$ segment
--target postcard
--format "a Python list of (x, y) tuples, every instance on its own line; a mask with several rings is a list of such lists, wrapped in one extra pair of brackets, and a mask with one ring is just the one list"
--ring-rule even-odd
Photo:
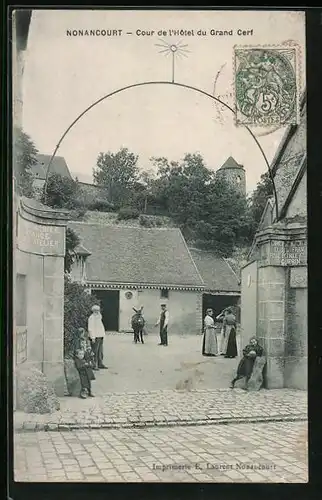
[(14, 290), (13, 366), (14, 482), (167, 483), (304, 483), (308, 482), (307, 387), (307, 304), (306, 61), (305, 12), (288, 10), (67, 10), (17, 9), (13, 14), (12, 76), (13, 84), (13, 270)]

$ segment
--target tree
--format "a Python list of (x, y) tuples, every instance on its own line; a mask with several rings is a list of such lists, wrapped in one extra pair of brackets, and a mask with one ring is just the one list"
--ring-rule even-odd
[(33, 194), (33, 177), (31, 169), (32, 166), (37, 163), (37, 156), (38, 152), (32, 139), (20, 128), (15, 128), (13, 136), (13, 165), (17, 186), (17, 192), (22, 195), (30, 198)]
[(229, 256), (236, 245), (245, 244), (251, 237), (251, 220), (249, 216), (246, 199), (233, 190), (230, 184), (223, 179), (218, 179), (213, 171), (207, 168), (203, 159), (199, 153), (186, 154), (181, 162), (170, 162), (165, 158), (153, 158), (153, 163), (158, 168), (157, 191), (157, 197), (164, 202), (170, 215), (180, 226), (186, 239), (198, 246), (210, 249), (224, 256)]
[(44, 185), (41, 201), (45, 204), (53, 208), (66, 209), (74, 209), (79, 207), (79, 198), (80, 190), (78, 181), (72, 179), (68, 177), (64, 177), (56, 173), (54, 173), (49, 176), (47, 183), (47, 187)]
[(201, 209), (202, 215), (195, 225), (195, 234), (198, 245), (213, 250), (217, 253), (226, 257), (230, 256), (236, 246), (245, 245), (251, 240), (252, 221), (248, 213), (248, 209), (246, 199), (231, 189), (231, 185), (223, 179), (214, 179), (206, 188), (206, 192)]
[(266, 205), (268, 199), (274, 194), (272, 181), (270, 177), (269, 172), (265, 172), (265, 173), (261, 175), (260, 180), (255, 190), (252, 194), (250, 200), (250, 211), (254, 221), (255, 229), (256, 230), (261, 218)]
[(127, 148), (121, 148), (118, 152), (114, 153), (110, 152), (104, 153), (100, 153), (97, 160), (97, 164), (93, 171), (94, 183), (107, 188), (109, 195), (109, 201), (120, 207), (126, 205), (130, 194), (136, 184), (139, 181), (138, 156), (129, 151)]
[(197, 220), (201, 218), (202, 202), (202, 198), (205, 194), (206, 185), (213, 176), (212, 172), (205, 166), (203, 159), (199, 153), (193, 154), (186, 154), (181, 162), (170, 162), (165, 158), (152, 158), (152, 162), (158, 171), (158, 178), (156, 182), (155, 191), (156, 197), (167, 209), (170, 215), (184, 226), (191, 225), (191, 220)]
[(83, 328), (87, 329), (87, 322), (88, 318), (91, 313), (91, 309), (94, 304), (98, 304), (98, 301), (95, 296), (86, 293), (85, 288), (77, 282), (73, 282), (67, 274), (65, 274), (64, 281), (64, 349), (65, 357), (70, 356), (74, 350), (74, 343), (78, 335), (78, 329)]
[(75, 231), (70, 228), (66, 227), (66, 231), (65, 247), (66, 247), (64, 262), (64, 268), (65, 272), (70, 273), (75, 257), (75, 248), (79, 245), (80, 241), (79, 237), (78, 236)]

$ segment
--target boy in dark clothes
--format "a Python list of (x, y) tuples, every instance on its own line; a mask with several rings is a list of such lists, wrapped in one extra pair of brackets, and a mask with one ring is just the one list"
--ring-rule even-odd
[(87, 399), (87, 393), (89, 397), (94, 397), (91, 390), (91, 380), (95, 380), (95, 376), (91, 367), (91, 364), (88, 358), (85, 354), (84, 350), (78, 349), (76, 352), (75, 361), (75, 365), (80, 377), (81, 387), (80, 398)]

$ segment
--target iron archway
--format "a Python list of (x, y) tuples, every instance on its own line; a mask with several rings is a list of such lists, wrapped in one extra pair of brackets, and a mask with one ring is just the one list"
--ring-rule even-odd
[[(77, 117), (69, 126), (60, 138), (50, 159), (47, 169), (44, 189), (46, 196), (47, 190), (47, 186), (50, 169), (53, 160), (63, 140), (71, 129), (88, 111), (108, 98), (127, 90), (148, 85), (167, 85), (176, 86), (181, 88), (185, 88), (206, 96), (206, 97), (210, 98), (223, 106), (235, 115), (235, 111), (227, 104), (216, 97), (196, 87), (171, 81), (149, 81), (129, 85), (118, 89), (110, 93), (105, 95), (97, 100), (89, 106), (80, 114)], [(278, 222), (278, 200), (274, 180), (270, 166), (264, 151), (256, 137), (248, 126), (245, 126), (245, 128), (254, 140), (262, 155), (268, 170), (271, 181), (272, 182), (276, 209), (276, 219)]]

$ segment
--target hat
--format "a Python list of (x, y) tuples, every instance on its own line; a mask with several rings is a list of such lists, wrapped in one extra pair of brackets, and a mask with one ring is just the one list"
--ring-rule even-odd
[(100, 306), (98, 305), (93, 305), (92, 307), (92, 311), (100, 311)]

